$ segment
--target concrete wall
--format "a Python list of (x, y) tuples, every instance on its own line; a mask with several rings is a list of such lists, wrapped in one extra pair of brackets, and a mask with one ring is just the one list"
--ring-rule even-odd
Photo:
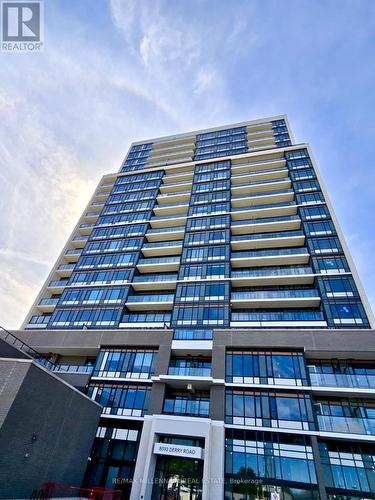
[(0, 430), (0, 499), (29, 498), (33, 490), (39, 488), (45, 482), (55, 482), (79, 487), (82, 481), (101, 412), (100, 406), (32, 361), (0, 358), (0, 382), (3, 390), (1, 395), (0, 408), (5, 407), (4, 416)]

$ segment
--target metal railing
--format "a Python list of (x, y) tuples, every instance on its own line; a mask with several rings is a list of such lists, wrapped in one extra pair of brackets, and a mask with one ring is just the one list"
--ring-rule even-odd
[(52, 370), (54, 368), (55, 364), (47, 359), (40, 353), (6, 329), (0, 325), (0, 338), (9, 344), (17, 348), (21, 351), (28, 355), (36, 361), (46, 367)]

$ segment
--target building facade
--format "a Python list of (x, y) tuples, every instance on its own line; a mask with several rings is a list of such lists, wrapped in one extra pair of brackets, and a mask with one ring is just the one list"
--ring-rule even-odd
[(209, 500), (375, 498), (375, 346), (374, 319), (308, 144), (295, 144), (286, 116), (280, 116), (132, 144), (120, 171), (103, 177), (17, 335), (40, 352), (48, 354), (56, 372), (102, 405), (102, 414), (84, 480), (85, 487), (119, 488), (123, 498), (151, 500), (164, 499)]

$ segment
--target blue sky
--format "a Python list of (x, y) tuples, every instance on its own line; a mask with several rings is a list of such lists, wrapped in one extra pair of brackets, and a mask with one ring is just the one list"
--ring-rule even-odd
[(374, 237), (375, 189), (374, 176), (375, 138), (375, 2), (371, 0), (183, 0), (176, 1), (140, 0), (48, 0), (45, 4), (45, 51), (39, 54), (0, 54), (0, 177), (2, 194), (0, 200), (0, 323), (9, 328), (19, 326), (102, 174), (117, 171), (131, 141), (279, 114), (287, 113), (297, 142), (310, 142), (362, 280), (373, 307), (375, 303)]

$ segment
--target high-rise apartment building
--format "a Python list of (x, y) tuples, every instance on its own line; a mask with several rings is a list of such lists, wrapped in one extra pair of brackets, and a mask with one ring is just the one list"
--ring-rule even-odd
[(172, 498), (177, 500), (330, 499), (375, 498), (375, 340), (374, 319), (308, 144), (295, 144), (285, 115), (133, 143), (119, 173), (104, 175), (17, 335), (40, 353), (48, 353), (53, 371), (102, 405), (102, 414), (84, 480), (85, 487), (102, 487), (122, 490), (122, 498), (152, 500)]

